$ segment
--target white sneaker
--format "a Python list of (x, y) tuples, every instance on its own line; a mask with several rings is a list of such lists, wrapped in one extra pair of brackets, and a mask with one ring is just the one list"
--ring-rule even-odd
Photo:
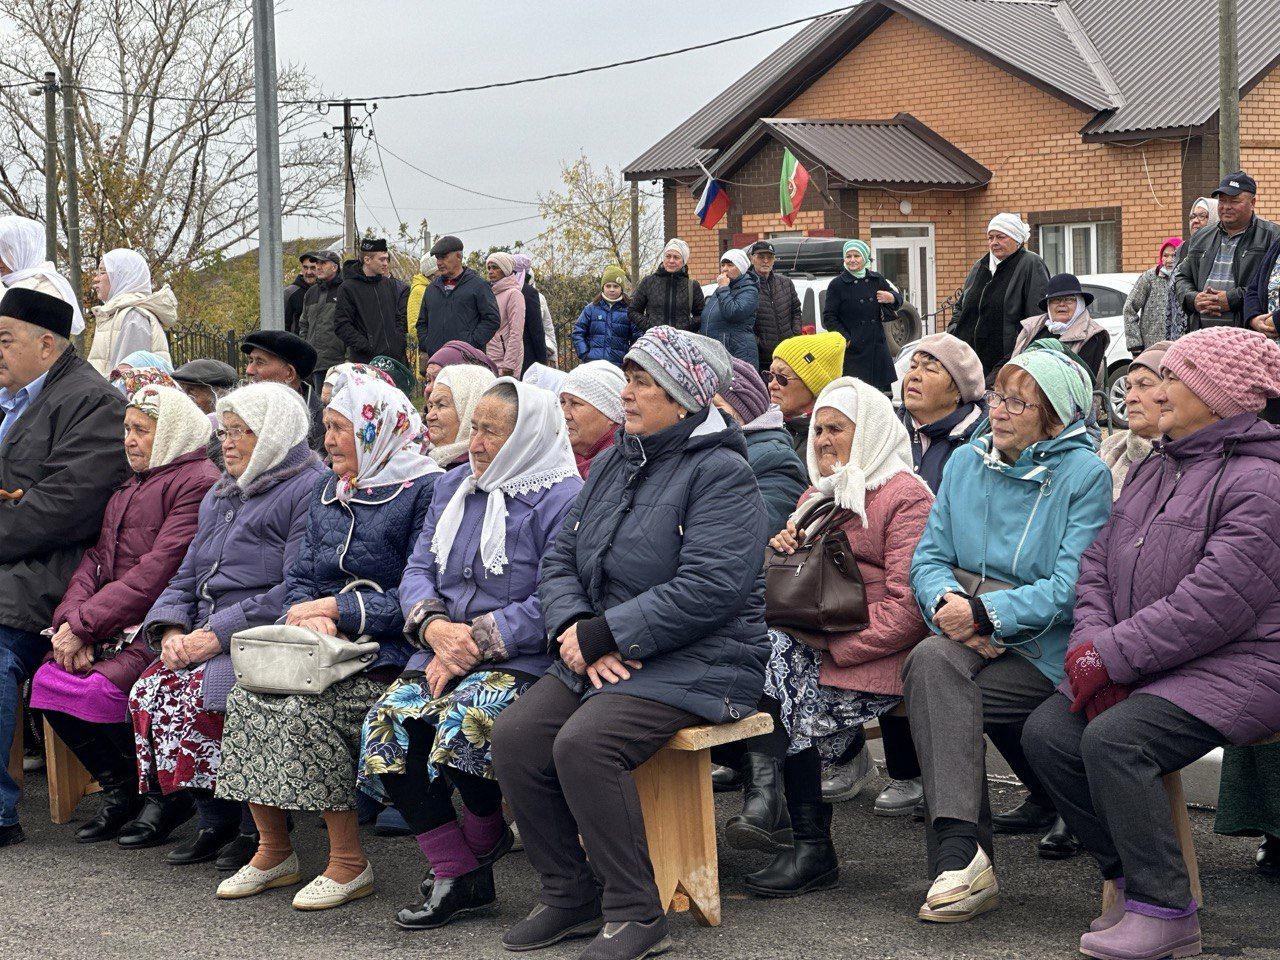
[(996, 908), (1000, 905), (998, 884), (993, 882), (991, 886), (959, 901), (937, 908), (932, 908), (927, 903), (922, 905), (918, 913), (918, 919), (939, 923), (953, 923), (964, 922)]
[(299, 862), (296, 853), (291, 853), (289, 857), (278, 865), (265, 871), (247, 864), (229, 878), (220, 883), (217, 890), (217, 897), (221, 899), (237, 899), (256, 895), (266, 890), (292, 885), (300, 882)]
[(944, 871), (934, 881), (926, 898), (926, 906), (931, 910), (959, 902), (997, 884), (992, 865), (985, 851), (980, 847), (968, 866), (961, 870)]
[(295, 909), (306, 911), (330, 909), (370, 895), (375, 891), (371, 864), (367, 864), (365, 869), (353, 880), (344, 884), (322, 874), (317, 877), (295, 895), (292, 905)]
[(828, 768), (821, 784), (822, 798), (825, 802), (832, 803), (845, 801), (853, 798), (876, 777), (877, 771), (868, 749), (865, 745), (857, 756), (846, 765)]

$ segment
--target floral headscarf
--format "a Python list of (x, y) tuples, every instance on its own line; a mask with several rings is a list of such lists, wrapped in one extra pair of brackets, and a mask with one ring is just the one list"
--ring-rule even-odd
[(336, 486), (336, 496), (343, 503), (349, 502), (357, 491), (396, 484), (407, 486), (414, 480), (429, 474), (443, 471), (439, 464), (420, 453), (420, 437), (423, 429), (419, 414), (405, 395), (379, 377), (352, 371), (340, 378), (328, 407), (352, 422), (355, 436), (357, 475), (340, 477)]
[(180, 389), (178, 385), (168, 373), (157, 367), (135, 367), (129, 370), (118, 374), (112, 382), (127, 397), (131, 397), (143, 387), (150, 385)]
[(328, 369), (324, 380), (324, 384), (336, 389), (339, 379), (344, 375), (355, 373), (368, 377), (380, 379), (390, 385), (394, 386), (394, 382), (386, 372), (363, 363), (340, 363)]

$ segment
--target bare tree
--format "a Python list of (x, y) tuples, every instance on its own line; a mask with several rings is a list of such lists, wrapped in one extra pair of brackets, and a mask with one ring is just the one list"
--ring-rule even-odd
[[(248, 0), (209, 3), (196, 0), (7, 0), (5, 14), (15, 27), (0, 49), (0, 82), (39, 77), (70, 63), (75, 93), (83, 249), (91, 255), (120, 245), (141, 249), (153, 264), (171, 272), (199, 266), (253, 236), (257, 229), (252, 22)], [(297, 65), (283, 67), (278, 78), (283, 214), (330, 218), (341, 186), (340, 142), (321, 138), (330, 123), (311, 105), (287, 102), (315, 96), (313, 79)], [(0, 90), (0, 209), (43, 220), (43, 102), (20, 87)]]

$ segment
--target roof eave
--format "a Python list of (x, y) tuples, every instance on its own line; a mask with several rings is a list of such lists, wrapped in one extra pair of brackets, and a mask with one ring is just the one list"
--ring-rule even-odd
[(1213, 118), (1217, 116), (1216, 112), (1204, 123), (1196, 125), (1114, 131), (1090, 132), (1089, 127), (1097, 125), (1095, 120), (1081, 130), (1081, 140), (1085, 143), (1108, 143), (1139, 142), (1153, 140), (1180, 140), (1202, 135), (1211, 127)]
[(623, 179), (627, 182), (640, 182), (669, 179), (691, 176), (702, 176), (701, 170), (696, 167), (684, 167), (675, 169), (635, 170), (623, 169)]

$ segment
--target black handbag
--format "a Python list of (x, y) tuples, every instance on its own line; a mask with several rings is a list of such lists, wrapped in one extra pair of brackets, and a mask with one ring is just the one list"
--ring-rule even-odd
[(820, 633), (846, 633), (864, 629), (870, 624), (864, 582), (842, 526), (855, 515), (850, 511), (836, 508), (833, 501), (823, 501), (796, 523), (807, 534), (791, 555), (771, 549), (765, 561), (766, 595), (766, 622), (770, 627)]

